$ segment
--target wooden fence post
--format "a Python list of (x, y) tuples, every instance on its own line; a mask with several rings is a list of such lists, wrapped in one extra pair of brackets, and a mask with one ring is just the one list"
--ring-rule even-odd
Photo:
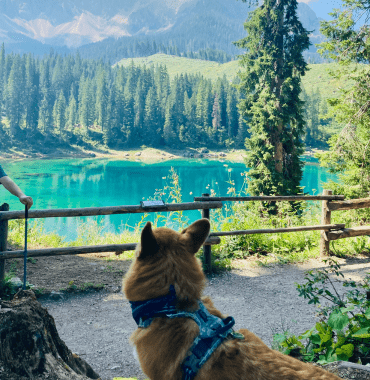
[[(212, 269), (211, 252), (211, 245), (203, 245), (203, 253), (204, 257), (205, 271), (210, 274), (212, 273)], [(210, 219), (210, 209), (203, 209), (202, 212), (202, 218), (205, 218)], [(211, 195), (207, 193), (205, 193), (201, 195), (203, 196), (201, 197), (208, 197)]]
[[(7, 251), (8, 225), (8, 220), (2, 220), (4, 221), (0, 221), (0, 252), (5, 251)], [(0, 283), (4, 281), (5, 279), (5, 259), (0, 259)], [(5, 203), (0, 206), (0, 211), (9, 211), (9, 204)]]
[[(330, 241), (328, 237), (328, 232), (330, 231), (321, 231), (320, 244), (320, 256), (322, 257), (329, 256), (330, 254)], [(323, 225), (327, 224), (331, 224), (331, 212), (328, 208), (328, 203), (331, 201), (325, 200), (323, 201), (322, 202), (322, 207), (321, 224)], [(330, 190), (323, 190), (323, 195), (332, 195), (332, 191)]]

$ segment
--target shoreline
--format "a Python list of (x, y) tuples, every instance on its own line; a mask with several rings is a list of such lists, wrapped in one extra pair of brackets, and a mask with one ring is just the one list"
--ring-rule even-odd
[[(30, 151), (18, 151), (13, 148), (6, 152), (0, 152), (0, 160), (32, 160), (37, 159), (46, 160), (50, 159), (97, 158), (105, 158), (140, 162), (147, 163), (155, 163), (178, 159), (204, 159), (228, 161), (243, 163), (245, 156), (245, 149), (215, 150), (209, 150), (206, 148), (188, 148), (176, 150), (177, 149), (161, 149), (145, 147), (124, 150), (104, 149), (83, 149), (79, 147), (73, 147), (70, 149), (58, 149), (46, 154)], [(306, 150), (303, 157), (314, 157), (315, 153), (320, 152), (317, 148), (310, 150)]]

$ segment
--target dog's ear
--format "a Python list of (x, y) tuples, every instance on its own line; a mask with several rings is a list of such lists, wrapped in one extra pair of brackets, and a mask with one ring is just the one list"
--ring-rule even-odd
[(208, 219), (200, 219), (192, 224), (181, 232), (181, 239), (186, 242), (187, 246), (188, 246), (191, 253), (195, 254), (200, 248), (203, 244), (207, 238), (210, 230), (210, 224)]
[(154, 255), (158, 252), (159, 248), (159, 246), (153, 233), (152, 228), (151, 222), (147, 222), (145, 226), (142, 231), (141, 238), (141, 250), (139, 256), (140, 259), (144, 259), (150, 257)]

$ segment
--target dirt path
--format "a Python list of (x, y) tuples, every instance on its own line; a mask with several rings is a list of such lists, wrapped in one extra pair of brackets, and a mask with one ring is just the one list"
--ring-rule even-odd
[[(267, 344), (271, 344), (272, 334), (288, 328), (292, 333), (299, 334), (312, 327), (315, 321), (315, 307), (307, 304), (305, 300), (299, 297), (294, 282), (303, 282), (304, 271), (312, 268), (323, 267), (322, 261), (313, 260), (305, 264), (264, 267), (256, 267), (245, 261), (239, 261), (235, 263), (238, 269), (210, 279), (205, 294), (211, 296), (218, 308), (223, 312), (233, 316), (236, 321), (236, 329), (246, 327), (263, 339)], [(116, 276), (108, 276), (115, 271), (103, 272), (106, 279), (113, 277), (111, 291), (94, 292), (89, 294), (72, 294), (58, 301), (48, 299), (40, 301), (54, 317), (60, 335), (70, 349), (80, 355), (101, 375), (103, 380), (112, 380), (114, 376), (145, 378), (134, 358), (128, 339), (135, 327), (128, 302), (115, 286), (120, 279)], [(342, 270), (346, 277), (355, 280), (361, 280), (370, 270), (370, 260), (367, 258), (339, 260), (342, 265)], [(98, 265), (90, 265), (96, 261), (91, 258), (89, 262), (84, 260), (87, 272)], [(128, 262), (120, 262), (122, 275), (127, 268)], [(95, 274), (104, 270), (95, 268)]]

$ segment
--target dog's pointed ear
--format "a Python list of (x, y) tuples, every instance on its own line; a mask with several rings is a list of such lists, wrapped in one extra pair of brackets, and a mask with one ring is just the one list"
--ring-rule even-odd
[(151, 222), (147, 222), (141, 233), (141, 250), (139, 256), (140, 259), (144, 259), (150, 257), (154, 255), (158, 252), (159, 248), (159, 246), (153, 233), (152, 228)]
[(207, 238), (210, 230), (210, 224), (208, 219), (203, 218), (193, 223), (188, 227), (181, 232), (181, 239), (187, 243), (185, 244), (189, 247), (189, 251), (194, 254), (198, 251), (203, 244)]

